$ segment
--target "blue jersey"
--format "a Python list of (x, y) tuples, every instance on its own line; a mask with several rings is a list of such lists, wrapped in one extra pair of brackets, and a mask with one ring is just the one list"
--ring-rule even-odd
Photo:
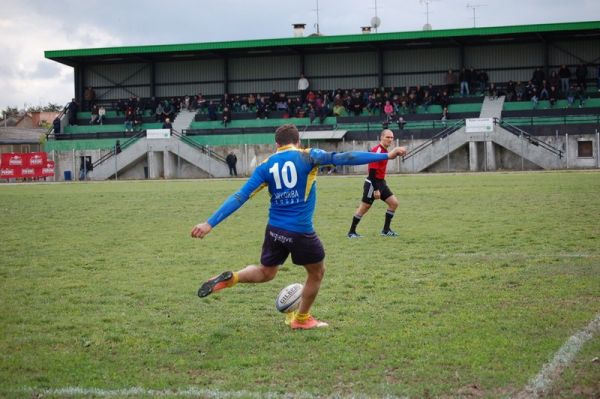
[(312, 233), (314, 229), (312, 221), (316, 202), (316, 178), (319, 165), (359, 165), (388, 159), (388, 153), (350, 152), (338, 153), (325, 151), (318, 149), (299, 149), (291, 144), (281, 147), (258, 166), (249, 179), (240, 190), (228, 198), (223, 204), (207, 221), (213, 228), (243, 205), (248, 199), (262, 188), (267, 187), (271, 197), (271, 204), (269, 212), (269, 225), (293, 232), (304, 233)]

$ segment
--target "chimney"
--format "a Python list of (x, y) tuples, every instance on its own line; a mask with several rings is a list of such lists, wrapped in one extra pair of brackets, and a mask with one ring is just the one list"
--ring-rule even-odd
[(303, 37), (304, 32), (306, 24), (302, 23), (296, 23), (298, 24), (293, 24), (294, 32), (294, 37)]
[(371, 28), (372, 30), (371, 26), (365, 26), (361, 27), (361, 29), (363, 34), (367, 34), (371, 33)]

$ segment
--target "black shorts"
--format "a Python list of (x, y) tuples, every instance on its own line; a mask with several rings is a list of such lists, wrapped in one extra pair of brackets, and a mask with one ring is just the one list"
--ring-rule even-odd
[(285, 262), (289, 254), (291, 254), (293, 263), (299, 265), (304, 265), (317, 263), (323, 260), (325, 256), (323, 245), (315, 232), (306, 234), (293, 232), (267, 225), (262, 249), (261, 262), (262, 266), (279, 266)]
[[(369, 179), (366, 179), (364, 185), (363, 193), (362, 202), (369, 204), (373, 203), (375, 199), (374, 194), (375, 189), (372, 183)], [(387, 185), (385, 179), (378, 182), (380, 194), (380, 199), (383, 201), (392, 196), (393, 194)]]

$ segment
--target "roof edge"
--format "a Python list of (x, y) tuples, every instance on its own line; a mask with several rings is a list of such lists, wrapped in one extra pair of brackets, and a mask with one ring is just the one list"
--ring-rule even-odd
[(415, 40), (470, 36), (479, 36), (532, 33), (556, 32), (574, 30), (600, 29), (600, 21), (583, 21), (581, 22), (572, 22), (486, 27), (443, 29), (439, 30), (383, 33), (360, 34), (325, 36), (318, 36), (230, 41), (199, 43), (151, 45), (112, 47), (80, 49), (62, 50), (48, 50), (44, 52), (45, 58), (56, 59), (67, 57), (103, 56), (133, 54), (169, 53), (197, 51), (209, 51), (283, 46), (351, 43), (368, 41), (373, 42), (395, 40)]

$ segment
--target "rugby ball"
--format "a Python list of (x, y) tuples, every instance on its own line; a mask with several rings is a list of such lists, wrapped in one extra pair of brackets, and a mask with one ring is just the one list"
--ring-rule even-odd
[(279, 312), (286, 313), (297, 310), (299, 306), (302, 297), (303, 285), (299, 283), (293, 283), (283, 288), (279, 293), (276, 298), (275, 304), (276, 308)]

